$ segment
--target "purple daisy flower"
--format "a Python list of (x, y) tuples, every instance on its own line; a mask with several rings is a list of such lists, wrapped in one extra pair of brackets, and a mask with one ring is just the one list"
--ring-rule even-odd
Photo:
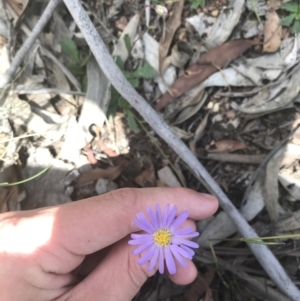
[(195, 252), (190, 248), (199, 248), (198, 244), (189, 240), (191, 238), (196, 237), (200, 234), (194, 231), (192, 227), (182, 228), (178, 227), (188, 218), (188, 211), (183, 212), (178, 216), (176, 218), (177, 208), (175, 205), (170, 211), (170, 205), (168, 204), (165, 208), (163, 215), (158, 203), (154, 212), (151, 208), (147, 207), (147, 210), (150, 218), (150, 222), (141, 211), (137, 215), (137, 219), (133, 221), (137, 227), (146, 232), (145, 234), (131, 234), (132, 241), (127, 242), (131, 245), (140, 245), (137, 249), (133, 251), (133, 255), (137, 255), (144, 251), (146, 251), (138, 261), (139, 266), (150, 260), (148, 267), (148, 271), (152, 271), (158, 261), (159, 273), (164, 274), (164, 260), (170, 274), (176, 274), (176, 268), (175, 259), (184, 267), (187, 265), (185, 258), (191, 260)]

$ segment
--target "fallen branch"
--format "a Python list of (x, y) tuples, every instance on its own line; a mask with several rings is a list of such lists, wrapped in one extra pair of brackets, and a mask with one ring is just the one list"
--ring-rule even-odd
[[(171, 130), (165, 122), (136, 91), (129, 83), (115, 63), (98, 33), (78, 0), (64, 0), (66, 5), (85, 38), (100, 67), (116, 89), (139, 113), (155, 131), (158, 135), (162, 137), (190, 168), (208, 190), (216, 196), (225, 212), (229, 215), (240, 233), (245, 237), (258, 237), (255, 232), (241, 215), (210, 175), (188, 148)], [(283, 292), (293, 300), (300, 300), (300, 292), (288, 276), (278, 261), (270, 250), (264, 245), (247, 244), (270, 277)]]
[[(190, 168), (207, 189), (218, 198), (221, 205), (224, 210), (235, 224), (238, 230), (243, 237), (257, 237), (256, 233), (248, 224), (210, 175), (182, 141), (174, 134), (163, 120), (136, 91), (129, 83), (116, 65), (101, 38), (78, 0), (64, 0), (65, 3), (85, 38), (99, 65), (107, 77), (115, 87), (120, 94), (131, 104), (156, 132), (160, 136), (166, 141), (169, 145)], [(270, 250), (265, 245), (251, 244), (247, 244), (264, 269), (281, 291), (295, 301), (300, 300), (300, 292), (288, 276), (278, 261)], [(50, 8), (56, 7), (60, 0), (51, 0), (32, 33), (18, 53), (11, 66), (6, 73), (6, 85), (12, 78), (23, 59), (21, 55), (24, 50), (28, 51), (35, 40), (42, 29), (41, 20), (49, 19)], [(0, 88), (3, 87), (3, 77), (0, 81)], [(40, 28), (36, 28), (39, 24)]]
[(30, 51), (34, 43), (37, 39), (42, 30), (51, 18), (54, 11), (57, 6), (62, 0), (51, 0), (47, 6), (38, 22), (37, 22), (30, 35), (22, 46), (17, 53), (12, 62), (8, 70), (4, 74), (0, 76), (0, 89), (4, 89), (13, 79), (19, 67), (23, 61), (25, 57)]

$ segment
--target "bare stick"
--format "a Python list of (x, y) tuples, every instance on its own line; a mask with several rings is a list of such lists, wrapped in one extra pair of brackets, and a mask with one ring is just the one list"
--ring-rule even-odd
[(35, 26), (28, 38), (19, 50), (13, 60), (9, 68), (0, 78), (0, 89), (5, 88), (13, 78), (18, 69), (25, 57), (29, 52), (44, 27), (50, 19), (54, 11), (57, 6), (62, 0), (51, 0), (44, 11), (41, 17)]
[[(217, 196), (222, 207), (235, 224), (239, 232), (245, 237), (257, 237), (256, 233), (248, 224), (210, 175), (188, 148), (170, 129), (163, 120), (136, 91), (129, 83), (124, 76), (115, 63), (98, 33), (78, 0), (64, 0), (65, 3), (85, 38), (99, 65), (107, 77), (122, 96), (131, 104), (156, 132), (160, 136), (168, 143), (171, 148), (175, 151), (207, 188), (209, 191)], [(249, 244), (249, 247), (270, 277), (284, 293), (293, 300), (300, 300), (300, 292), (288, 276), (278, 261), (270, 250), (265, 245)]]

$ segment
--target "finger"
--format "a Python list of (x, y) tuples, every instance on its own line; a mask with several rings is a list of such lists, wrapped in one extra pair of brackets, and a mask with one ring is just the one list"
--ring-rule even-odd
[(176, 273), (171, 275), (167, 270), (166, 273), (168, 276), (170, 280), (179, 285), (186, 285), (192, 282), (196, 279), (198, 271), (193, 262), (189, 260), (186, 260), (187, 265), (185, 268), (176, 261), (176, 267), (177, 271)]
[(62, 205), (56, 213), (53, 231), (53, 238), (59, 245), (63, 245), (66, 249), (75, 254), (90, 254), (107, 246), (119, 240), (129, 234), (138, 230), (133, 221), (137, 213), (141, 211), (146, 213), (146, 207), (148, 206), (153, 208), (158, 202), (163, 209), (167, 203), (178, 206), (178, 214), (186, 209), (190, 214), (189, 218), (197, 220), (206, 218), (214, 214), (217, 209), (218, 205), (216, 198), (206, 194), (201, 194), (189, 189), (179, 188), (148, 188), (146, 189), (122, 189), (100, 196), (95, 197), (80, 201)]
[[(87, 255), (81, 265), (75, 271), (71, 272), (78, 277), (78, 279), (82, 280), (94, 270), (107, 254), (110, 250), (112, 246), (110, 246), (99, 251), (89, 255)], [(195, 222), (189, 219), (187, 219), (181, 226), (180, 228), (187, 228), (187, 227), (191, 228), (195, 231), (196, 231), (196, 227)], [(133, 252), (134, 248), (132, 245), (132, 250)], [(175, 279), (174, 282), (176, 282), (177, 283)]]
[[(134, 297), (148, 277), (154, 275), (155, 271), (147, 272), (147, 265), (141, 266), (137, 264), (137, 258), (131, 255), (132, 248), (127, 243), (128, 238), (125, 238), (114, 246), (111, 251), (103, 260), (92, 273), (88, 276), (71, 291), (63, 300), (68, 300), (77, 301), (81, 300), (98, 301), (101, 296), (101, 300), (111, 301), (115, 300), (122, 301), (126, 301), (130, 300)], [(186, 284), (191, 282), (195, 279), (197, 272), (193, 263), (189, 262), (186, 268), (178, 268), (178, 272), (170, 278), (178, 284)]]

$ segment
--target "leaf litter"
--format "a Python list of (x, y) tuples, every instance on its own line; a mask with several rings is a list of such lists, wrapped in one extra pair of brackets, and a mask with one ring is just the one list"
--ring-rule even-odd
[[(286, 5), (293, 1), (250, 1), (197, 0), (191, 1), (112, 1), (94, 7), (92, 1), (85, 1), (84, 5), (126, 78), (155, 107), (177, 135), (182, 138), (207, 169), (248, 222), (263, 236), (274, 236), (282, 234), (289, 235), (300, 228), (299, 219), (300, 206), (299, 159), (300, 137), (297, 127), (299, 116), (299, 59), (300, 35), (294, 34), (296, 19), (286, 20)], [(51, 162), (53, 167), (43, 175), (21, 186), (1, 187), (0, 212), (55, 205), (52, 200), (58, 200), (62, 203), (101, 194), (122, 187), (187, 187), (202, 192), (207, 192), (177, 156), (152, 130), (111, 86), (94, 60), (84, 40), (66, 10), (57, 10), (36, 43), (35, 49), (28, 55), (8, 95), (1, 95), (1, 135), (2, 182), (16, 182), (36, 175)], [(196, 223), (201, 235), (198, 240), (202, 247), (195, 259), (199, 277), (189, 286), (178, 286), (156, 276), (148, 280), (134, 300), (200, 300), (264, 300), (267, 290), (276, 301), (285, 299), (268, 281), (260, 278), (264, 273), (236, 232), (236, 228), (225, 213), (220, 210), (213, 218)], [(36, 23), (36, 11), (26, 2), (8, 1), (8, 13), (13, 22), (10, 29), (5, 15), (0, 12), (0, 74), (4, 73), (14, 55)], [(280, 239), (287, 244), (283, 247), (275, 244), (269, 247), (276, 254), (281, 253), (283, 266), (293, 281), (297, 278), (297, 239)], [(43, 3), (39, 1), (38, 8), (43, 9)]]

